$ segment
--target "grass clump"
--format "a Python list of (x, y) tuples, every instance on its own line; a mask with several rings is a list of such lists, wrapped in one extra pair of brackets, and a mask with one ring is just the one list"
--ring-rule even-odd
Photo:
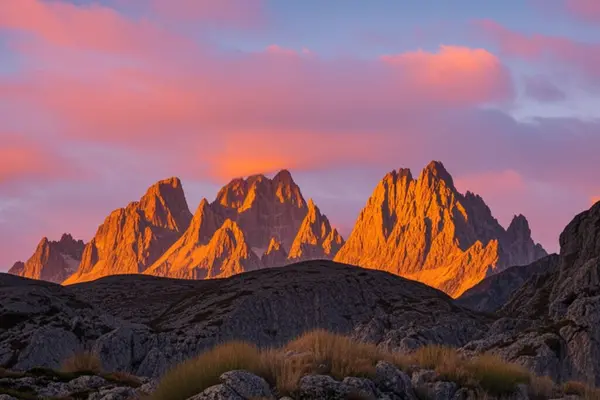
[(529, 383), (531, 375), (528, 370), (518, 365), (505, 362), (499, 357), (489, 354), (482, 355), (471, 359), (464, 358), (455, 349), (437, 345), (430, 345), (417, 349), (412, 356), (413, 362), (422, 368), (435, 370), (439, 374), (441, 379), (451, 381), (463, 386), (472, 387), (479, 386), (491, 394), (502, 394), (514, 392), (519, 384)]
[(531, 377), (530, 372), (525, 368), (519, 365), (511, 363), (507, 363), (497, 356), (486, 354), (467, 361), (467, 369), (482, 388), (492, 394), (502, 394), (514, 392), (519, 384), (529, 384)]
[(519, 384), (528, 384), (532, 399), (547, 399), (561, 392), (583, 396), (587, 399), (600, 399), (597, 392), (578, 382), (568, 382), (561, 390), (547, 377), (537, 377), (521, 366), (503, 361), (500, 357), (488, 353), (472, 358), (465, 357), (452, 348), (441, 346), (425, 346), (410, 354), (400, 354), (383, 350), (372, 344), (361, 342), (323, 330), (316, 330), (302, 335), (281, 348), (260, 350), (256, 346), (242, 342), (231, 342), (216, 347), (175, 367), (164, 376), (155, 392), (151, 395), (150, 400), (185, 400), (220, 382), (220, 377), (223, 373), (234, 370), (245, 370), (262, 377), (274, 388), (278, 396), (293, 395), (297, 392), (299, 380), (305, 375), (316, 374), (328, 375), (338, 380), (351, 376), (373, 378), (376, 374), (376, 366), (379, 361), (387, 361), (408, 372), (414, 368), (432, 369), (436, 371), (440, 380), (456, 382), (459, 386), (471, 388), (479, 396), (514, 394)]
[(338, 335), (322, 330), (316, 330), (303, 335), (290, 343), (284, 348), (291, 352), (311, 354), (311, 365), (307, 366), (310, 372), (329, 375), (339, 380), (349, 376), (364, 377), (371, 377), (375, 375), (375, 364), (383, 358), (380, 352), (374, 344), (361, 343), (344, 336)]
[(587, 400), (596, 400), (600, 399), (600, 390), (590, 387), (584, 383), (576, 381), (568, 381), (562, 385), (562, 389), (565, 395), (576, 395), (581, 397)]
[(552, 398), (557, 388), (555, 384), (551, 378), (547, 376), (540, 377), (536, 376), (532, 376), (529, 385), (529, 394), (532, 399), (545, 399)]
[(257, 347), (243, 342), (231, 342), (216, 347), (194, 358), (179, 364), (165, 374), (156, 390), (150, 398), (154, 400), (168, 400), (186, 399), (200, 393), (208, 387), (218, 384), (220, 375), (226, 372), (234, 370), (245, 370), (260, 376), (264, 376), (265, 372), (261, 358), (261, 354)]
[(100, 359), (97, 354), (90, 351), (83, 351), (75, 354), (63, 361), (61, 368), (62, 371), (68, 373), (87, 373), (98, 374), (102, 372), (102, 364)]

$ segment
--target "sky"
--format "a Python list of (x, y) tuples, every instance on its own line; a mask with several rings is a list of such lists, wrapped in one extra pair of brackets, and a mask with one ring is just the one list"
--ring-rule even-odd
[(550, 251), (558, 251), (558, 235), (572, 217), (600, 199), (600, 1), (594, 0), (329, 0), (101, 0), (0, 0), (0, 270), (6, 270), (17, 260), (27, 260), (42, 237), (58, 240), (64, 231), (88, 241), (109, 212), (139, 198), (152, 183), (171, 176), (181, 177), (192, 212), (203, 197), (213, 200), (219, 187), (235, 177), (258, 173), (272, 174), (282, 168), (290, 169), (306, 198), (311, 198), (346, 236), (377, 182), (390, 170), (409, 166), (415, 175), (431, 160), (442, 160), (460, 190), (479, 193), (505, 228), (516, 213), (527, 216), (535, 238)]

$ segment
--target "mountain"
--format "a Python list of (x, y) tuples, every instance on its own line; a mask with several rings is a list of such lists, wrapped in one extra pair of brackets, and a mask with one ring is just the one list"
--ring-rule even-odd
[(70, 234), (64, 234), (59, 241), (50, 241), (45, 236), (39, 243), (34, 253), (25, 263), (18, 262), (7, 272), (11, 274), (34, 279), (39, 279), (57, 283), (62, 282), (75, 271), (81, 260), (85, 244), (80, 240), (75, 240)]
[(93, 239), (86, 246), (78, 270), (63, 283), (70, 284), (92, 280), (108, 275), (119, 274), (138, 273), (142, 272), (158, 259), (183, 233), (189, 226), (192, 216), (188, 207), (180, 180), (176, 177), (158, 182), (150, 187), (140, 201), (130, 203), (127, 207), (113, 211), (99, 228)]
[(307, 212), (307, 205), (299, 188), (287, 170), (282, 170), (271, 179), (261, 175), (252, 176), (245, 179), (239, 178), (233, 180), (219, 191), (216, 199), (211, 205), (213, 211), (227, 219), (234, 220), (244, 233), (247, 242), (257, 255), (262, 255), (267, 249), (273, 237), (280, 242), (285, 250), (289, 250)]
[(281, 266), (288, 264), (288, 257), (287, 253), (278, 240), (274, 238), (272, 238), (269, 244), (267, 251), (262, 255), (261, 260), (262, 265), (267, 268)]
[(329, 221), (326, 216), (322, 215), (319, 209), (314, 203), (312, 199), (310, 199), (307, 206), (308, 210), (306, 215), (292, 244), (289, 254), (289, 258), (291, 262), (297, 261), (317, 259), (332, 259), (337, 253), (344, 243), (343, 239), (336, 229), (332, 229)]
[(428, 284), (456, 297), (489, 275), (513, 265), (524, 265), (546, 255), (545, 251), (533, 242), (527, 220), (521, 216), (515, 217), (508, 230), (504, 229), (492, 215), (490, 210), (481, 197), (469, 192), (464, 195), (458, 192), (451, 176), (441, 162), (432, 161), (423, 170), (416, 180), (408, 168), (388, 173), (378, 185), (360, 214), (350, 237), (335, 257), (336, 261), (373, 269), (380, 269)]

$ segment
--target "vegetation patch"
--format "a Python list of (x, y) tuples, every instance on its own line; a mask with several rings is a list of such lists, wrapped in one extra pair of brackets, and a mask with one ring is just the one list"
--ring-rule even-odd
[(102, 364), (100, 359), (98, 355), (90, 351), (83, 351), (75, 354), (67, 359), (62, 363), (61, 370), (68, 373), (82, 373), (99, 374), (102, 370)]

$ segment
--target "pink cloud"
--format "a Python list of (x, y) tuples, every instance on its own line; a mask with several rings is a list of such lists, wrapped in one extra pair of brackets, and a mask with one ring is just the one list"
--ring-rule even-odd
[(477, 21), (478, 26), (486, 35), (497, 43), (504, 55), (512, 56), (535, 62), (557, 64), (575, 69), (590, 81), (595, 80), (600, 77), (600, 43), (586, 43), (574, 41), (568, 38), (538, 34), (528, 35), (512, 31), (492, 20)]
[(524, 87), (526, 96), (541, 102), (556, 102), (565, 100), (566, 96), (564, 92), (545, 76), (528, 76), (524, 78)]
[[(155, 47), (167, 48), (167, 44), (174, 44), (173, 35), (146, 19), (141, 19), (136, 21), (125, 18), (115, 10), (95, 3), (83, 6), (61, 1), (20, 0), (4, 3), (0, 15), (0, 29), (16, 31), (23, 34), (25, 42), (20, 42), (19, 46), (31, 45), (33, 40), (50, 45), (82, 51), (94, 51), (132, 56), (152, 52)], [(177, 42), (182, 42), (183, 38), (179, 37)]]
[(594, 22), (600, 21), (600, 2), (593, 0), (565, 0), (565, 5), (567, 10), (574, 14), (582, 19)]

